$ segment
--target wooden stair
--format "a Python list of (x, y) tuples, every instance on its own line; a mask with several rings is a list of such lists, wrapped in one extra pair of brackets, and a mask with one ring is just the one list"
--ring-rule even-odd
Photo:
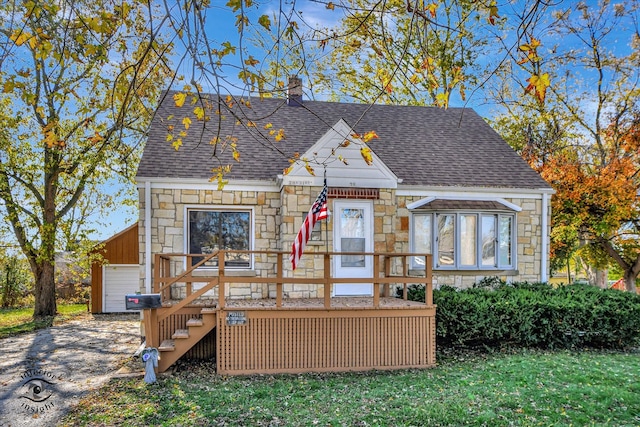
[(216, 326), (216, 320), (217, 310), (209, 308), (203, 308), (200, 313), (201, 317), (188, 320), (186, 324), (187, 329), (179, 329), (174, 332), (171, 339), (167, 339), (162, 342), (158, 348), (160, 352), (160, 357), (157, 370), (159, 372), (164, 372), (189, 350), (195, 345)]

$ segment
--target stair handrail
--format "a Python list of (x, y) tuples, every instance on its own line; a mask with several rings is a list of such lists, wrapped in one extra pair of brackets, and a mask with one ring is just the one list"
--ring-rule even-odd
[(158, 317), (158, 322), (163, 320), (172, 314), (178, 311), (198, 298), (210, 290), (219, 285), (219, 276), (208, 281), (206, 285), (182, 299), (179, 303), (175, 304), (170, 307), (158, 309), (159, 310)]
[[(212, 254), (199, 254), (196, 256), (202, 256), (203, 258), (202, 260), (191, 267), (187, 269), (182, 273), (174, 278), (170, 281), (164, 284), (158, 291), (162, 296), (164, 290), (168, 288), (172, 285), (179, 282), (196, 269), (213, 258), (214, 257), (218, 256), (219, 250), (215, 250)], [(156, 258), (159, 259), (160, 254), (156, 254)], [(168, 257), (165, 253), (163, 257)], [(195, 255), (189, 254), (190, 257)], [(157, 280), (164, 278), (163, 276)]]

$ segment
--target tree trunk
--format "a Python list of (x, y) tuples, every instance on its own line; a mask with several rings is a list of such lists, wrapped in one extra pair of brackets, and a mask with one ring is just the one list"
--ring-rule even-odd
[(33, 272), (36, 279), (34, 292), (35, 298), (34, 318), (50, 316), (55, 316), (57, 311), (56, 300), (55, 277), (55, 267), (53, 262), (44, 261), (38, 264), (37, 272)]
[(606, 289), (608, 288), (608, 284), (607, 280), (608, 276), (608, 270), (606, 269), (599, 269), (595, 270), (595, 285), (599, 287), (599, 288)]
[(631, 269), (624, 271), (624, 275), (623, 277), (626, 291), (630, 292), (637, 293), (636, 285), (636, 281), (637, 273), (635, 273)]

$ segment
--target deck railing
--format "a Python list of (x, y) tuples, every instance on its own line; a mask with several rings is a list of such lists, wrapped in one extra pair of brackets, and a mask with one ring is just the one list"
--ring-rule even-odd
[[(332, 284), (350, 284), (373, 283), (372, 306), (378, 308), (380, 304), (380, 296), (390, 296), (390, 284), (402, 285), (404, 299), (407, 299), (407, 288), (409, 284), (425, 284), (425, 304), (429, 306), (433, 305), (431, 259), (431, 254), (403, 253), (335, 252), (305, 253), (305, 258), (316, 257), (323, 257), (322, 275), (316, 274), (312, 277), (290, 274), (285, 275), (284, 260), (288, 260), (289, 252), (279, 251), (248, 251), (220, 250), (210, 254), (155, 254), (153, 286), (155, 293), (160, 293), (163, 301), (171, 300), (170, 287), (180, 283), (185, 283), (185, 297), (177, 304), (172, 305), (171, 309), (163, 311), (159, 320), (168, 316), (191, 303), (209, 291), (218, 288), (218, 296), (217, 307), (221, 309), (225, 307), (225, 298), (227, 286), (232, 287), (234, 283), (252, 283), (275, 284), (276, 307), (282, 307), (284, 284), (310, 284), (323, 285), (324, 308), (331, 309)], [(273, 268), (262, 270), (275, 271), (275, 274), (248, 277), (234, 273), (227, 274), (225, 263), (232, 256), (247, 256), (276, 256)], [(373, 267), (372, 277), (333, 277), (332, 272), (332, 257), (352, 255), (372, 257)], [(423, 275), (409, 274), (409, 263), (412, 257), (423, 258), (425, 267)], [(195, 276), (193, 272), (214, 260), (217, 269), (203, 270)], [(203, 282), (204, 286), (194, 292), (192, 284)], [(394, 274), (393, 269), (399, 271)], [(206, 275), (209, 270), (211, 275)]]
[[(306, 253), (300, 269), (294, 272), (289, 269), (288, 252), (278, 251), (220, 251), (210, 254), (157, 254), (154, 259), (153, 292), (161, 294), (163, 308), (143, 310), (147, 346), (159, 348), (163, 353), (159, 369), (166, 369), (217, 327), (215, 344), (205, 343), (216, 355), (217, 371), (223, 374), (267, 373), (428, 367), (435, 365), (435, 309), (432, 296), (431, 255), (410, 253), (327, 252)], [(370, 277), (335, 277), (333, 263), (342, 255), (364, 257), (372, 268)], [(364, 283), (373, 285), (372, 298), (354, 299), (332, 298), (335, 284), (360, 285)], [(425, 285), (425, 304), (411, 303), (397, 304), (398, 300), (390, 300), (393, 285), (399, 286), (405, 300), (409, 283)], [(227, 301), (227, 296), (247, 285), (266, 284), (255, 296), (259, 300), (255, 305)], [(316, 291), (312, 286), (302, 286), (317, 300), (308, 301), (286, 294), (284, 290), (300, 294), (295, 285), (317, 285)], [(416, 256), (426, 268), (417, 272), (410, 270), (410, 262)], [(243, 322), (229, 322), (232, 314), (242, 314)], [(205, 307), (200, 297), (207, 298), (215, 308)], [(239, 265), (256, 267), (250, 271), (238, 269)], [(179, 295), (171, 295), (175, 286), (179, 286)], [(267, 304), (259, 295), (270, 295)]]

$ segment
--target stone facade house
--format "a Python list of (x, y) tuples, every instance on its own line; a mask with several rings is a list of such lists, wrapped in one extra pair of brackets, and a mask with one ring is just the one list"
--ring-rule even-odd
[[(484, 278), (495, 276), (511, 281), (547, 281), (549, 268), (548, 255), (551, 187), (472, 109), (338, 103), (303, 100), (295, 84), (288, 99), (226, 97), (188, 95), (181, 107), (178, 92), (166, 92), (152, 122), (137, 176), (140, 209), (139, 228), (142, 291), (151, 289), (153, 255), (160, 253), (207, 253), (218, 248), (250, 250), (289, 250), (309, 208), (321, 190), (326, 175), (330, 216), (317, 224), (304, 252), (411, 252), (432, 254), (434, 286), (449, 285), (464, 288)], [(273, 273), (273, 266), (257, 255), (228, 259), (224, 273), (252, 277)], [(370, 277), (371, 263), (367, 256), (338, 256), (331, 268), (335, 277)], [(229, 289), (230, 298), (267, 298), (274, 292), (268, 286), (254, 283)], [(313, 275), (322, 270), (317, 257), (303, 256), (296, 270), (284, 271), (290, 277)], [(284, 288), (286, 297), (319, 297), (321, 290), (302, 283)], [(365, 283), (359, 286), (334, 286), (333, 295), (371, 295), (373, 286)], [(224, 178), (228, 181), (222, 190), (214, 179), (217, 165), (233, 165)], [(296, 152), (312, 166), (315, 175), (310, 174), (302, 160), (284, 174)], [(408, 268), (418, 276), (425, 269), (423, 258), (414, 258)], [(355, 136), (372, 131), (378, 136), (365, 144)], [(370, 165), (362, 154), (362, 149), (370, 148)], [(203, 268), (215, 271), (215, 264)], [(171, 144), (182, 142), (177, 150)]]

